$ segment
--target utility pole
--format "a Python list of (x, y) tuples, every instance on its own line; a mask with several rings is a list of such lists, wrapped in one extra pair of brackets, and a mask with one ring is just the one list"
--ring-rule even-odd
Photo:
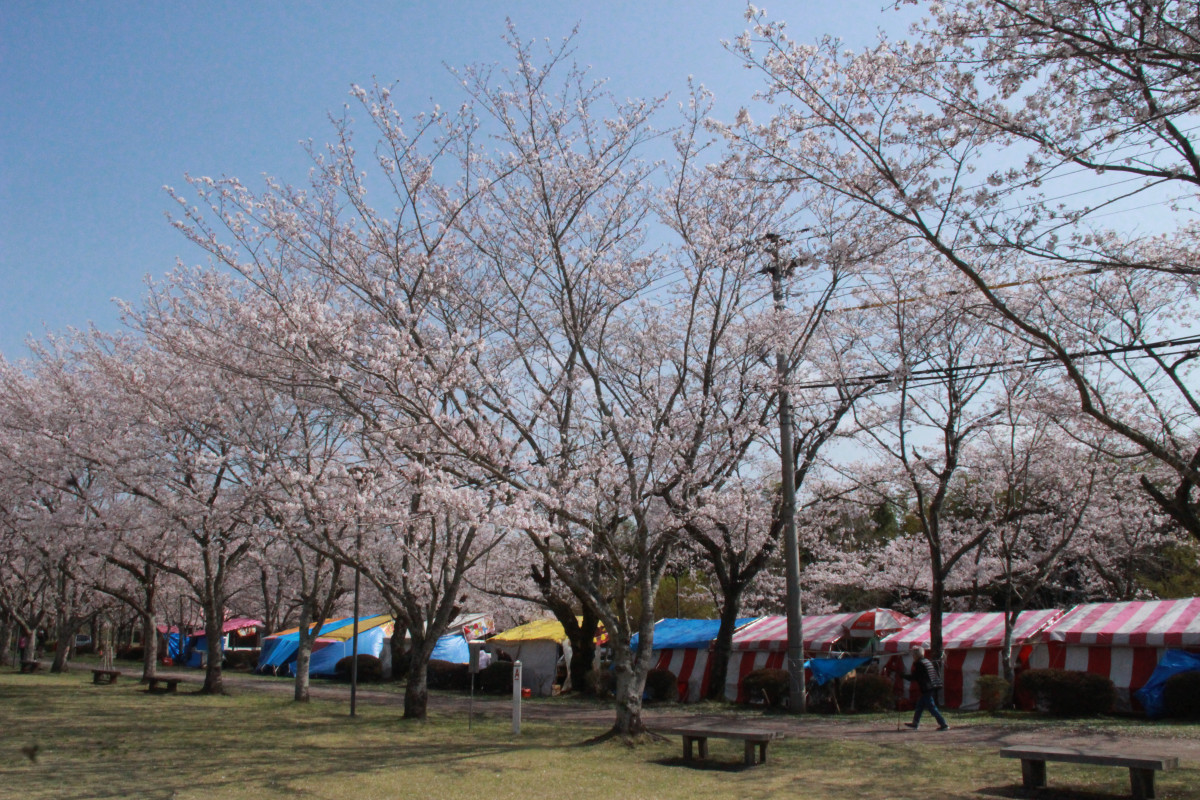
[[(780, 444), (782, 481), (782, 516), (784, 543), (786, 590), (787, 669), (789, 680), (789, 712), (798, 714), (806, 711), (803, 642), (802, 603), (800, 593), (800, 566), (798, 541), (795, 523), (795, 473), (792, 408), (788, 383), (790, 379), (789, 355), (781, 344), (776, 349), (776, 375), (778, 383)], [(762, 271), (771, 276), (775, 312), (783, 313), (784, 308), (783, 278), (791, 275), (796, 263), (795, 259), (784, 260), (779, 249), (790, 242), (775, 234), (765, 234), (766, 251), (771, 257), (771, 264)]]

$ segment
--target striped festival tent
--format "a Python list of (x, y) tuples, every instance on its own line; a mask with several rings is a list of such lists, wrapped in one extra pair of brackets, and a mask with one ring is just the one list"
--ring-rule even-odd
[[(943, 666), (944, 692), (942, 703), (946, 708), (977, 709), (979, 704), (974, 688), (981, 675), (1001, 675), (1005, 615), (1001, 612), (950, 612), (942, 616), (944, 661)], [(928, 647), (930, 643), (929, 618), (927, 614), (882, 641), (880, 649), (883, 653), (895, 654), (889, 665), (894, 669), (907, 671), (911, 665), (908, 653), (913, 646)], [(1018, 616), (1013, 632), (1014, 664), (1019, 664), (1029, 657), (1031, 649), (1029, 639), (1062, 615), (1061, 610), (1027, 610)], [(897, 691), (915, 701), (919, 693), (915, 684), (901, 681), (897, 676)]]
[(1117, 691), (1117, 707), (1121, 710), (1139, 710), (1132, 693), (1146, 683), (1164, 652), (1172, 648), (1200, 652), (1200, 597), (1169, 600), (1098, 603), (1076, 606), (1043, 631), (1031, 657), (1030, 667), (1084, 671), (1112, 678)]
[[(657, 621), (654, 626), (652, 647), (656, 658), (653, 669), (668, 669), (677, 676), (679, 699), (683, 702), (697, 702), (705, 697), (711, 672), (711, 652), (720, 627), (720, 620), (703, 620), (668, 618)], [(631, 648), (636, 649), (639, 637), (636, 633), (631, 639)], [(735, 621), (737, 628), (749, 622), (751, 617)]]
[[(752, 671), (765, 668), (783, 669), (787, 649), (786, 616), (770, 616), (757, 619), (739, 628), (734, 634), (726, 679), (725, 698), (739, 702), (746, 702), (743, 680)], [(804, 616), (802, 635), (805, 656), (834, 651), (848, 637), (850, 628), (863, 612), (850, 612), (837, 614)]]

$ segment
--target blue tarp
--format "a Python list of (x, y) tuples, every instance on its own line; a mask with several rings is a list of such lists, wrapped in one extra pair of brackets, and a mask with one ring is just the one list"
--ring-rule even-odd
[[(707, 620), (668, 618), (655, 623), (653, 637), (653, 650), (697, 648), (707, 648), (717, 637), (720, 626), (720, 620)], [(736, 620), (735, 629), (751, 621), (751, 617)], [(631, 648), (636, 649), (640, 634), (634, 634), (631, 641)]]
[(458, 664), (466, 664), (470, 663), (469, 647), (465, 638), (460, 634), (448, 634), (440, 636), (431, 655), (431, 660), (438, 660)]
[(817, 685), (821, 685), (844, 676), (852, 671), (870, 663), (872, 659), (868, 658), (822, 659), (810, 659), (803, 665), (811, 671), (814, 680)]
[[(313, 652), (309, 669), (310, 675), (335, 676), (337, 662), (352, 655), (353, 639), (349, 638), (345, 641), (334, 641)], [(385, 638), (384, 626), (378, 626), (362, 632), (358, 636), (358, 653), (377, 657), (381, 655)]]
[(1192, 671), (1200, 671), (1200, 655), (1180, 650), (1167, 650), (1161, 658), (1154, 671), (1144, 686), (1133, 693), (1149, 717), (1154, 718), (1163, 716), (1166, 712), (1164, 701), (1164, 691), (1167, 680), (1175, 674)]
[(165, 634), (166, 646), (166, 656), (170, 658), (177, 663), (179, 662), (179, 655), (181, 638), (179, 632), (173, 632)]
[[(297, 654), (299, 638), (298, 630), (290, 633), (277, 634), (264, 638), (256, 670), (260, 673), (269, 673), (292, 674), (292, 668), (282, 669), (295, 662)], [(352, 624), (353, 618), (348, 617), (325, 623), (321, 630), (324, 634)]]

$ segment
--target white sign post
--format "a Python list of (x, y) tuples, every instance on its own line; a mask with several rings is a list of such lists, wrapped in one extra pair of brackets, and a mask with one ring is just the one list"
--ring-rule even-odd
[(522, 681), (522, 665), (520, 661), (515, 661), (513, 665), (513, 706), (512, 727), (514, 735), (520, 735), (521, 719)]

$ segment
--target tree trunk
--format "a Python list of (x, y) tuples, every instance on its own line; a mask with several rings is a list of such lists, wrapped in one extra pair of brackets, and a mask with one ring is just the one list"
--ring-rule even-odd
[(148, 596), (148, 613), (142, 616), (143, 662), (142, 682), (148, 681), (156, 676), (157, 665), (159, 657), (159, 648), (158, 633), (155, 622), (156, 617), (154, 601)]
[(613, 733), (626, 737), (643, 733), (646, 729), (641, 715), (646, 676), (649, 670), (649, 658), (643, 659), (640, 654), (644, 647), (640, 636), (637, 659), (627, 646), (622, 647), (619, 643), (614, 651), (614, 670), (616, 677), (616, 718), (613, 728)]
[(294, 702), (308, 702), (310, 698), (310, 679), (309, 672), (311, 660), (312, 645), (315, 631), (311, 629), (311, 615), (309, 602), (302, 602), (300, 610), (297, 651), (295, 666), (294, 697)]
[(11, 666), (11, 655), (13, 648), (14, 627), (8, 619), (4, 619), (0, 624), (0, 666)]
[(404, 702), (403, 718), (423, 720), (427, 717), (428, 694), (427, 681), (427, 669), (429, 657), (423, 642), (420, 647), (414, 642), (410, 655)]
[(54, 657), (50, 671), (53, 673), (66, 673), (70, 670), (68, 656), (70, 648), (70, 643), (75, 633), (65, 633), (59, 625), (58, 637), (56, 644)]
[(599, 620), (588, 609), (584, 608), (581, 622), (574, 636), (569, 637), (572, 651), (569, 667), (571, 686), (575, 692), (588, 693), (590, 689), (587, 676), (594, 668), (596, 653), (595, 638), (599, 625)]
[(205, 631), (207, 642), (207, 653), (204, 685), (201, 691), (205, 694), (224, 694), (222, 674), (222, 657), (223, 615), (224, 611), (223, 604), (217, 603), (205, 608)]
[(941, 659), (943, 655), (943, 629), (942, 622), (945, 599), (945, 576), (940, 553), (935, 550), (931, 555), (931, 571), (932, 581), (930, 603), (930, 619), (929, 623), (930, 639), (930, 657), (935, 660)]
[(393, 625), (393, 634), (389, 642), (391, 653), (392, 674), (391, 679), (396, 682), (407, 677), (407, 668), (409, 655), (404, 646), (405, 640), (405, 631), (398, 621)]
[(703, 695), (711, 699), (721, 699), (726, 681), (729, 660), (732, 649), (732, 637), (736, 627), (736, 622), (740, 608), (740, 597), (744, 587), (739, 584), (722, 587), (723, 597), (719, 629), (710, 657), (709, 685)]
[[(1005, 625), (1002, 652), (1002, 675), (1011, 687), (1015, 687), (1015, 666), (1012, 658), (1013, 644), (1012, 640), (1013, 632), (1020, 610), (1011, 610), (1011, 603), (1006, 602), (1006, 608), (1004, 614)], [(1009, 697), (1016, 696), (1014, 691)]]
[(38, 649), (37, 627), (33, 626), (25, 632), (25, 646), (21, 654), (21, 661), (31, 661), (36, 660)]

